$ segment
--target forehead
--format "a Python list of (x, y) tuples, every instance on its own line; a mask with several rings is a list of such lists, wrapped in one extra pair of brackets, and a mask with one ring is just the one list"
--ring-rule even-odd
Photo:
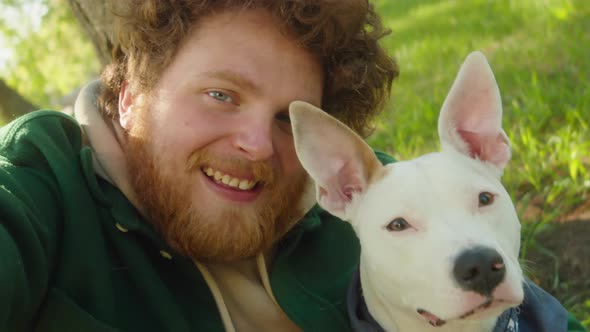
[(399, 167), (393, 167), (394, 171), (398, 177), (404, 179), (413, 178), (412, 182), (423, 181), (427, 183), (432, 183), (433, 187), (439, 183), (443, 185), (450, 183), (480, 183), (490, 181), (493, 177), (483, 164), (483, 163), (458, 153), (445, 153), (437, 152), (424, 155), (415, 159), (399, 163)]
[(478, 162), (465, 157), (459, 160), (442, 153), (433, 153), (414, 160), (397, 162), (388, 166), (387, 174), (382, 181), (376, 183), (371, 190), (374, 195), (380, 196), (382, 200), (387, 200), (389, 206), (398, 208), (405, 211), (425, 211), (426, 206), (443, 206), (450, 207), (458, 205), (464, 205), (468, 202), (475, 201), (473, 195), (477, 195), (481, 191), (497, 191), (500, 182), (487, 172), (485, 168)]
[(290, 93), (317, 104), (318, 100), (308, 100), (313, 96), (320, 99), (323, 86), (323, 68), (318, 58), (283, 33), (276, 19), (267, 11), (259, 9), (250, 9), (246, 10), (232, 10), (214, 14), (203, 18), (187, 38), (174, 60), (163, 75), (174, 76), (174, 80), (182, 80), (182, 78), (211, 76), (210, 73), (222, 73), (226, 77), (232, 77), (269, 93)]

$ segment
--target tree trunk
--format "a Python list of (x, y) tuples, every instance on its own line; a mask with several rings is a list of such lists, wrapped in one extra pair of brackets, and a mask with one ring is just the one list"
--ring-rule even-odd
[(111, 56), (111, 51), (113, 46), (112, 37), (113, 14), (111, 11), (110, 1), (82, 0), (68, 0), (73, 13), (76, 18), (81, 25), (88, 38), (93, 44), (98, 58), (102, 66), (106, 65), (110, 62)]
[(39, 108), (24, 98), (17, 92), (8, 86), (6, 85), (4, 81), (0, 79), (0, 116), (2, 120), (7, 122), (19, 116), (27, 113), (34, 110)]
[[(70, 6), (73, 14), (81, 26), (84, 32), (93, 45), (98, 59), (102, 67), (110, 63), (112, 46), (113, 48), (112, 36), (113, 15), (110, 4), (110, 0), (101, 1), (91, 0), (67, 0)], [(0, 78), (0, 118), (5, 121), (9, 121), (21, 115), (39, 108), (27, 100), (14, 90), (8, 86)]]

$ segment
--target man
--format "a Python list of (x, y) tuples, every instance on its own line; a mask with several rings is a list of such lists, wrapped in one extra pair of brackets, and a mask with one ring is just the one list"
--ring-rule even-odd
[(121, 23), (112, 64), (104, 71), (101, 82), (93, 82), (82, 91), (75, 105), (75, 120), (57, 112), (41, 111), (22, 117), (2, 129), (0, 180), (0, 331), (346, 331), (351, 329), (346, 310), (346, 292), (358, 261), (359, 245), (348, 225), (314, 207), (313, 194), (294, 151), (287, 109), (292, 100), (304, 100), (331, 112), (360, 132), (365, 132), (372, 116), (382, 107), (398, 68), (377, 42), (385, 33), (374, 10), (364, 1), (246, 1), (238, 0), (190, 1), (132, 0), (115, 9)]

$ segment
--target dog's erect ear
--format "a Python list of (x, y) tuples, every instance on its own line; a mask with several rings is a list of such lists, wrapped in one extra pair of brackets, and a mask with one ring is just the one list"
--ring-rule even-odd
[(491, 69), (484, 55), (480, 51), (469, 54), (462, 66), (442, 107), (439, 119), (438, 129), (443, 149), (451, 147), (473, 158), (488, 162), (496, 166), (501, 172), (511, 157), (508, 137), (502, 129), (502, 107), (499, 89)]
[(351, 205), (359, 194), (365, 192), (372, 178), (382, 166), (372, 150), (354, 131), (322, 110), (304, 102), (296, 101), (290, 104), (290, 115), (296, 151), (302, 165), (316, 183), (317, 198), (320, 206), (332, 214), (344, 220), (349, 220)]

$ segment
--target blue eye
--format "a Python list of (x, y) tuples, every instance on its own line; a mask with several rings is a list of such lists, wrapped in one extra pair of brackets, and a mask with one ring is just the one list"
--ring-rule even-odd
[(232, 103), (233, 101), (233, 99), (227, 94), (220, 91), (208, 91), (207, 94), (211, 97), (219, 101), (223, 102)]

